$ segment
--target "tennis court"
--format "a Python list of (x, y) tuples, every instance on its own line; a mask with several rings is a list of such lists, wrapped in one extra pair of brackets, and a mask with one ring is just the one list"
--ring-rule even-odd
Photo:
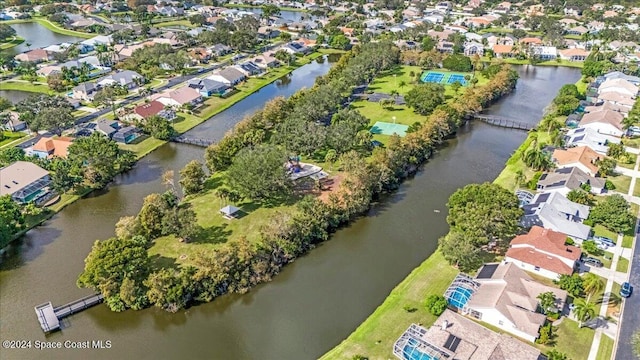
[(385, 122), (377, 121), (370, 130), (371, 133), (374, 134), (391, 135), (396, 134), (402, 137), (405, 136), (409, 126), (401, 124), (396, 124)]
[(429, 71), (424, 73), (421, 77), (421, 81), (423, 82), (438, 83), (446, 85), (450, 85), (457, 82), (464, 86), (468, 85), (468, 81), (464, 78), (469, 74), (459, 73), (439, 72)]

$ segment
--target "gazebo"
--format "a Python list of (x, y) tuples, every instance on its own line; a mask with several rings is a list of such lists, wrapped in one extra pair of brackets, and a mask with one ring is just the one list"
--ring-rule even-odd
[(240, 211), (240, 209), (236, 207), (231, 205), (228, 205), (220, 209), (220, 213), (222, 214), (225, 219), (232, 219), (236, 218), (236, 214)]

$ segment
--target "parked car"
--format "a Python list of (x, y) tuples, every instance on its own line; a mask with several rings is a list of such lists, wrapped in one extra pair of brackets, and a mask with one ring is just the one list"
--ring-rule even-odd
[(596, 244), (601, 244), (605, 245), (609, 247), (613, 247), (617, 244), (611, 239), (606, 237), (600, 236), (595, 236), (594, 235), (593, 240)]
[(630, 296), (633, 290), (633, 288), (630, 284), (629, 282), (624, 282), (622, 285), (619, 293), (621, 297), (627, 298)]
[(590, 265), (598, 268), (603, 266), (603, 262), (598, 259), (591, 257), (586, 257), (582, 260), (584, 264)]
[(609, 247), (605, 244), (597, 244), (597, 248), (601, 250), (606, 251), (608, 248)]

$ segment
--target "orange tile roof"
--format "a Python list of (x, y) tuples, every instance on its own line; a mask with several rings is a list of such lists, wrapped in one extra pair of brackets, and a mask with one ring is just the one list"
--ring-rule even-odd
[(45, 152), (49, 153), (49, 157), (57, 157), (66, 158), (68, 151), (68, 147), (72, 144), (73, 138), (65, 137), (51, 138), (43, 137), (33, 146), (33, 150)]
[(511, 45), (494, 45), (493, 48), (494, 55), (495, 54), (510, 53), (512, 52), (513, 46)]
[(573, 269), (559, 259), (542, 253), (530, 248), (510, 248), (505, 255), (507, 257), (551, 271), (558, 274), (563, 274), (570, 275), (573, 273)]
[(542, 40), (538, 38), (532, 37), (527, 37), (520, 40), (520, 43), (529, 44), (542, 44)]
[(578, 260), (580, 257), (581, 251), (578, 247), (570, 245), (565, 245), (567, 235), (563, 233), (543, 228), (539, 226), (533, 226), (527, 234), (517, 236), (511, 241), (511, 245), (528, 245), (534, 248), (571, 260)]
[(568, 150), (556, 149), (553, 153), (553, 159), (560, 165), (566, 165), (574, 163), (580, 163), (589, 169), (595, 174), (599, 169), (594, 163), (595, 160), (603, 157), (597, 153), (593, 150), (587, 146), (580, 146), (567, 149)]

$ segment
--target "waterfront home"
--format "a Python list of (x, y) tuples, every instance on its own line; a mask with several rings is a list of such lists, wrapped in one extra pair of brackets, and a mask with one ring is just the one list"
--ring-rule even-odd
[(290, 42), (285, 45), (281, 47), (281, 49), (289, 53), (294, 55), (299, 54), (305, 54), (310, 51), (310, 49), (300, 42)]
[(75, 99), (89, 101), (93, 101), (94, 94), (101, 88), (92, 82), (84, 82), (74, 87), (72, 91), (72, 97)]
[(628, 96), (625, 96), (616, 92), (605, 92), (605, 93), (598, 95), (595, 101), (599, 101), (612, 104), (617, 106), (626, 108), (630, 110), (633, 106), (636, 100)]
[(621, 142), (620, 138), (603, 134), (602, 134), (591, 128), (578, 127), (578, 128), (569, 130), (565, 135), (564, 140), (565, 146), (570, 147), (586, 146), (598, 153), (604, 155), (607, 153), (609, 143), (618, 144)]
[(263, 70), (251, 61), (247, 61), (232, 67), (236, 69), (244, 74), (248, 77), (251, 76), (258, 75), (263, 72)]
[[(629, 106), (623, 102), (624, 103), (617, 103), (614, 101), (604, 101), (595, 105), (591, 105), (584, 107), (584, 113), (595, 113), (608, 110), (621, 113), (625, 117), (627, 116), (632, 106)], [(607, 93), (605, 97), (612, 94), (616, 95), (618, 94), (612, 93)], [(630, 101), (634, 102), (631, 98)]]
[(61, 73), (61, 67), (57, 65), (48, 65), (37, 69), (36, 71), (36, 75), (42, 77), (47, 77), (54, 74)]
[(138, 129), (129, 125), (128, 127), (124, 127), (117, 130), (112, 136), (113, 141), (121, 143), (128, 144), (134, 141), (139, 135)]
[(69, 43), (61, 43), (59, 44), (53, 44), (43, 48), (42, 49), (50, 53), (61, 53), (65, 51), (70, 47), (73, 45)]
[(4, 123), (0, 123), (0, 127), (7, 131), (15, 132), (22, 131), (27, 129), (27, 125), (24, 121), (20, 120), (20, 114), (14, 111), (7, 112), (7, 119)]
[(17, 55), (13, 58), (18, 61), (25, 62), (32, 62), (37, 63), (51, 60), (52, 57), (50, 55), (46, 50), (40, 49), (35, 49)]
[[(477, 276), (472, 279), (463, 274), (459, 275), (450, 286), (445, 295), (450, 305), (458, 308), (465, 314), (496, 327), (513, 335), (531, 342), (535, 341), (539, 335), (539, 330), (546, 322), (546, 316), (538, 311), (540, 304), (537, 297), (542, 293), (552, 292), (556, 300), (554, 306), (558, 311), (562, 309), (567, 298), (567, 292), (558, 288), (545, 285), (536, 281), (524, 271), (513, 263), (491, 263), (483, 266), (478, 272)], [(463, 279), (467, 281), (459, 281)]]
[(223, 83), (231, 87), (236, 85), (245, 80), (247, 77), (244, 73), (233, 67), (228, 67), (218, 71), (209, 76), (208, 79), (209, 79)]
[(46, 137), (44, 136), (39, 139), (27, 153), (28, 155), (35, 156), (42, 159), (51, 159), (55, 157), (66, 158), (68, 153), (68, 149), (74, 139), (69, 137)]
[(266, 26), (262, 26), (257, 29), (258, 38), (262, 40), (268, 40), (276, 38), (280, 35), (280, 31), (276, 29), (272, 29), (271, 27)]
[(535, 56), (544, 61), (556, 59), (557, 55), (557, 48), (552, 46), (534, 46), (533, 48), (533, 52)]
[(560, 168), (553, 172), (545, 173), (541, 176), (537, 184), (537, 190), (547, 192), (558, 192), (565, 196), (572, 190), (579, 190), (585, 186), (589, 186), (589, 191), (594, 194), (601, 194), (605, 192), (605, 184), (606, 180), (603, 178), (597, 178), (589, 175), (577, 167)]
[(112, 137), (120, 127), (119, 121), (114, 120), (102, 119), (97, 121), (96, 125), (93, 129), (93, 131), (96, 131), (108, 137), (108, 138), (112, 138)]
[(229, 88), (226, 84), (214, 80), (208, 79), (193, 78), (188, 81), (188, 86), (197, 90), (202, 96), (207, 97), (214, 95), (219, 96), (224, 95)]
[(165, 106), (175, 107), (179, 108), (180, 107), (189, 105), (194, 106), (201, 102), (202, 102), (203, 98), (199, 91), (195, 89), (188, 86), (184, 86), (177, 89), (168, 89), (161, 93), (152, 95), (150, 99), (157, 101), (161, 103)]
[(492, 49), (493, 53), (496, 58), (509, 58), (514, 56), (513, 47), (512, 45), (494, 45)]
[(523, 206), (525, 214), (522, 220), (522, 225), (527, 228), (536, 225), (566, 234), (579, 243), (589, 238), (591, 228), (582, 222), (588, 218), (590, 207), (569, 201), (565, 196), (558, 192), (545, 193), (537, 193), (531, 201)]
[(174, 110), (165, 106), (165, 105), (158, 101), (150, 101), (152, 102), (140, 104), (133, 109), (133, 113), (129, 115), (129, 119), (139, 120), (143, 120), (148, 118), (152, 116), (158, 116), (170, 121), (174, 120), (176, 118), (176, 114)]
[(626, 97), (634, 98), (638, 95), (639, 87), (625, 79), (618, 78), (616, 79), (607, 79), (603, 82), (602, 82), (598, 88), (598, 93), (601, 95), (605, 93), (612, 92), (619, 94)]
[(580, 258), (582, 253), (579, 247), (566, 244), (567, 238), (566, 234), (547, 229), (537, 226), (533, 226), (527, 234), (516, 236), (510, 243), (510, 247), (506, 253), (503, 261), (506, 263), (512, 263), (522, 269), (545, 277), (554, 280), (558, 279), (562, 275), (572, 275), (576, 266), (577, 262)]
[(555, 149), (552, 155), (552, 160), (558, 168), (578, 167), (581, 170), (591, 176), (595, 176), (598, 172), (599, 168), (595, 163), (604, 156), (597, 153), (587, 146), (580, 146), (566, 149)]
[(30, 202), (34, 202), (38, 203), (40, 200), (45, 198), (49, 191), (48, 187), (51, 182), (49, 172), (33, 163), (24, 161), (18, 161), (0, 169), (0, 196), (10, 195), (12, 199), (18, 203), (25, 204)]
[(588, 56), (590, 52), (586, 50), (577, 48), (572, 48), (570, 49), (566, 49), (558, 51), (559, 56), (562, 60), (573, 61), (585, 61)]
[(602, 76), (607, 80), (619, 79), (623, 79), (637, 86), (640, 86), (640, 77), (637, 76), (627, 75), (619, 71), (613, 71)]
[(624, 115), (619, 112), (608, 110), (586, 113), (579, 122), (579, 127), (591, 128), (602, 134), (618, 137), (622, 137), (624, 133), (624, 130), (622, 122)]
[(273, 55), (273, 53), (269, 52), (265, 52), (251, 59), (251, 62), (263, 69), (274, 68), (272, 67), (277, 67), (281, 64), (280, 63)]
[(134, 71), (128, 70), (122, 70), (109, 75), (108, 75), (97, 81), (97, 85), (101, 87), (111, 86), (116, 84), (127, 88), (128, 89), (132, 89), (136, 87), (144, 81), (143, 76), (138, 73)]
[(445, 359), (478, 360), (514, 359), (521, 360), (539, 360), (542, 356), (538, 349), (511, 336), (493, 331), (447, 308), (428, 330), (417, 324), (412, 324), (398, 339), (394, 344), (393, 351), (394, 355), (401, 360), (412, 359)]

